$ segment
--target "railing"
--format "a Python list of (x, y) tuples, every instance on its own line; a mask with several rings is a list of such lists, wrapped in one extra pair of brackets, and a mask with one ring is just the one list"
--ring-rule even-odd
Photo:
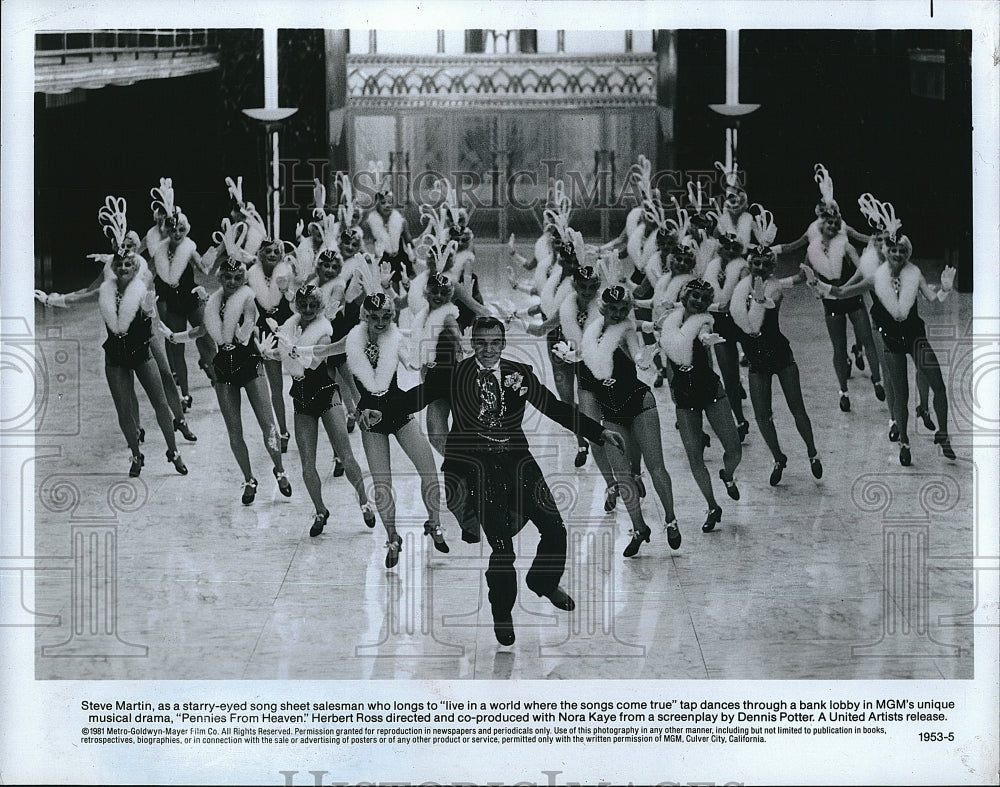
[(349, 55), (347, 61), (349, 101), (356, 108), (397, 105), (452, 106), (464, 104), (504, 104), (510, 102), (552, 104), (564, 103), (654, 105), (656, 93), (656, 55), (623, 53), (615, 55), (451, 55), (433, 56)]
[(130, 29), (125, 30), (67, 31), (51, 31), (35, 34), (35, 58), (37, 64), (56, 64), (64, 65), (70, 62), (84, 62), (93, 63), (95, 59), (116, 62), (120, 59), (140, 59), (140, 57), (169, 58), (213, 51), (217, 48), (216, 31), (208, 29)]

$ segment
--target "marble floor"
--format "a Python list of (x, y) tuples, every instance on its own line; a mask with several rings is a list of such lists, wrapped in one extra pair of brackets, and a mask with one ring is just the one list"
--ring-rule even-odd
[[(187, 418), (199, 441), (179, 444), (191, 473), (181, 478), (163, 458), (164, 444), (141, 394), (147, 463), (139, 479), (127, 478), (128, 459), (103, 377), (102, 328), (96, 305), (37, 312), (35, 330), (46, 362), (64, 366), (57, 383), (49, 380), (32, 468), (35, 570), (24, 574), (33, 585), (38, 679), (781, 679), (970, 678), (973, 671), (971, 616), (975, 608), (972, 406), (969, 391), (971, 296), (957, 294), (943, 304), (921, 304), (950, 389), (956, 462), (944, 460), (925, 428), (911, 422), (913, 467), (901, 468), (886, 436), (887, 412), (874, 397), (867, 372), (853, 371), (851, 413), (840, 413), (830, 347), (818, 306), (802, 289), (789, 293), (781, 318), (796, 355), (825, 473), (815, 481), (782, 397), (775, 393), (775, 419), (790, 463), (779, 487), (768, 486), (771, 458), (753, 423), (737, 476), (743, 499), (733, 503), (716, 480), (725, 518), (714, 533), (701, 533), (705, 506), (686, 465), (667, 388), (658, 389), (663, 441), (684, 542), (677, 552), (667, 547), (659, 504), (651, 490), (643, 506), (654, 537), (633, 560), (621, 557), (630, 525), (622, 504), (612, 514), (603, 513), (603, 483), (593, 463), (574, 469), (575, 439), (533, 412), (525, 427), (567, 522), (571, 549), (564, 586), (578, 601), (574, 613), (561, 612), (523, 588), (523, 577), (538, 538), (530, 523), (517, 542), (522, 588), (514, 614), (518, 642), (501, 648), (494, 637), (483, 575), (489, 547), (462, 543), (450, 513), (443, 518), (452, 552), (439, 554), (423, 534), (418, 482), (403, 453), (394, 446), (393, 461), (403, 552), (395, 570), (384, 569), (384, 532), (365, 528), (348, 479), (332, 477), (332, 450), (321, 441), (319, 462), (327, 505), (334, 512), (323, 535), (309, 538), (312, 509), (302, 483), (294, 439), (285, 460), (294, 495), (279, 495), (255, 424), (244, 407), (247, 440), (261, 488), (252, 507), (240, 505), (241, 476), (232, 457), (213, 392), (188, 347), (194, 405)], [(505, 249), (485, 245), (476, 263), (487, 300), (523, 307), (527, 296), (511, 293), (504, 276)], [(514, 324), (508, 350), (551, 378), (538, 343)], [(721, 450), (715, 440), (705, 456), (713, 478), (721, 464)], [(358, 431), (351, 444), (367, 472)]]

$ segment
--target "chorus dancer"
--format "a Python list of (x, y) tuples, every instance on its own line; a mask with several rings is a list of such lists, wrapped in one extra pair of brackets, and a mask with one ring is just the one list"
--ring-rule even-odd
[[(674, 201), (677, 219), (667, 218), (657, 191), (654, 199), (647, 202), (648, 218), (657, 227), (656, 232), (650, 234), (652, 252), (645, 255), (644, 267), (645, 279), (640, 288), (646, 297), (635, 296), (636, 320), (640, 322), (657, 322), (665, 313), (665, 298), (672, 279), (672, 260), (674, 252), (680, 248), (682, 237), (687, 243), (689, 227), (689, 214)], [(667, 374), (667, 367), (657, 349), (653, 349), (653, 363), (657, 371), (653, 386), (660, 389)], [(643, 332), (643, 339), (646, 345), (656, 345), (656, 339), (651, 333)], [(680, 291), (678, 287), (673, 289), (674, 299)]]
[[(831, 287), (831, 296), (837, 298), (860, 296), (871, 290), (875, 273), (881, 264), (886, 261), (885, 244), (888, 237), (896, 234), (902, 226), (891, 203), (884, 203), (867, 193), (860, 196), (858, 201), (861, 212), (868, 220), (873, 231), (865, 248), (860, 255), (856, 272), (844, 285)], [(890, 442), (899, 442), (899, 428), (894, 416), (895, 410), (895, 396), (887, 370), (884, 343), (880, 332), (874, 329), (873, 338), (880, 369), (886, 370), (885, 391), (889, 413), (888, 438)], [(918, 368), (916, 372), (918, 399), (916, 414), (929, 431), (936, 431), (936, 426), (930, 416), (928, 402), (930, 385), (924, 373)]]
[(925, 325), (917, 310), (917, 292), (930, 301), (943, 301), (951, 293), (956, 269), (949, 266), (942, 271), (940, 288), (936, 290), (928, 285), (920, 269), (911, 262), (912, 246), (906, 235), (897, 238), (890, 236), (886, 243), (886, 261), (876, 270), (872, 283), (873, 302), (871, 314), (884, 343), (888, 370), (894, 395), (894, 417), (899, 427), (899, 463), (909, 467), (912, 462), (908, 431), (908, 406), (909, 384), (906, 356), (910, 355), (916, 368), (924, 374), (933, 393), (933, 407), (938, 419), (938, 429), (934, 437), (934, 445), (940, 445), (945, 458), (954, 460), (956, 456), (951, 446), (947, 429), (948, 399), (939, 362), (932, 346), (927, 339)]
[[(343, 259), (337, 249), (323, 248), (316, 259), (314, 275), (308, 283), (318, 288), (325, 304), (325, 316), (331, 325), (332, 334), (331, 341), (335, 343), (344, 339), (349, 331), (360, 322), (360, 305), (357, 301), (349, 303), (346, 298), (347, 283), (343, 276)], [(353, 378), (347, 366), (346, 351), (333, 354), (326, 358), (326, 370), (332, 380), (337, 380), (341, 401), (345, 408), (348, 433), (352, 432), (355, 424), (355, 410), (359, 397)], [(344, 472), (344, 466), (335, 452), (334, 477), (341, 477)]]
[[(556, 263), (551, 270), (540, 295), (541, 314), (547, 322), (549, 315), (558, 316), (562, 303), (573, 294), (573, 274), (585, 260), (587, 251), (581, 234), (569, 227), (569, 212), (563, 212), (552, 217), (559, 237), (556, 247)], [(556, 390), (561, 400), (572, 406), (575, 400), (577, 364), (565, 360), (554, 348), (564, 337), (559, 323), (546, 333), (546, 342)], [(577, 432), (577, 450), (573, 465), (578, 468), (584, 465), (589, 455), (590, 443)]]
[(718, 472), (730, 498), (740, 500), (740, 492), (735, 480), (735, 472), (742, 459), (741, 439), (733, 419), (724, 386), (714, 371), (707, 347), (723, 343), (725, 339), (713, 330), (713, 316), (708, 310), (714, 298), (714, 288), (703, 279), (692, 279), (684, 285), (679, 295), (681, 306), (668, 314), (662, 324), (659, 343), (671, 367), (670, 382), (679, 430), (692, 474), (708, 505), (707, 516), (702, 526), (703, 532), (711, 532), (721, 520), (723, 511), (715, 499), (710, 475), (704, 462), (704, 443), (703, 414), (707, 419), (723, 446), (723, 467)]
[[(840, 386), (839, 403), (841, 411), (848, 412), (852, 409), (847, 387), (851, 367), (847, 344), (847, 319), (851, 321), (856, 336), (864, 347), (870, 362), (873, 389), (877, 399), (882, 402), (886, 398), (870, 323), (861, 296), (846, 298), (822, 298), (826, 327), (833, 349), (833, 366)], [(817, 280), (827, 285), (842, 285), (849, 281), (857, 269), (858, 256), (842, 230), (842, 219), (832, 215), (825, 218), (821, 225), (821, 237), (809, 244), (807, 251), (807, 262), (802, 265), (802, 272), (806, 280), (814, 289)]]
[(561, 238), (556, 225), (556, 218), (563, 215), (569, 215), (572, 209), (571, 201), (565, 190), (563, 181), (559, 180), (550, 183), (545, 206), (542, 213), (542, 233), (536, 241), (534, 247), (534, 255), (531, 261), (516, 252), (513, 246), (513, 234), (508, 244), (509, 253), (524, 269), (532, 272), (531, 282), (520, 282), (513, 269), (508, 267), (508, 275), (512, 288), (538, 298), (526, 311), (527, 316), (542, 315), (543, 320), (552, 315), (543, 315), (540, 297), (557, 258), (556, 249)]
[[(526, 332), (535, 336), (543, 336), (555, 327), (559, 327), (563, 338), (553, 349), (565, 360), (580, 369), (579, 355), (584, 332), (591, 323), (601, 317), (601, 301), (598, 296), (603, 280), (592, 266), (582, 266), (573, 271), (572, 280), (575, 297), (564, 298), (557, 314), (540, 325), (529, 325)], [(606, 512), (611, 512), (616, 507), (619, 495), (619, 486), (603, 446), (597, 443), (591, 443), (591, 451), (606, 485), (604, 508)], [(593, 395), (583, 389), (580, 374), (576, 373), (577, 397), (580, 412), (596, 421), (600, 421), (602, 417), (600, 407)], [(617, 277), (609, 272), (604, 279), (605, 283), (617, 283)], [(605, 264), (602, 269), (610, 272), (611, 267)]]
[[(704, 279), (713, 288), (714, 300), (709, 309), (712, 313), (714, 332), (721, 336), (724, 341), (716, 344), (714, 348), (727, 399), (735, 420), (741, 444), (745, 440), (749, 430), (749, 423), (745, 416), (742, 402), (744, 391), (740, 379), (738, 342), (741, 335), (730, 314), (731, 297), (736, 285), (746, 273), (745, 246), (734, 233), (719, 235), (718, 255), (707, 265)], [(720, 229), (724, 224), (720, 221)]]
[[(108, 196), (104, 205), (99, 212), (99, 219), (105, 233), (112, 241), (113, 250), (119, 247), (113, 236), (118, 227), (125, 228), (123, 247), (136, 253), (138, 266), (137, 277), (141, 279), (148, 290), (153, 291), (153, 276), (146, 261), (139, 253), (142, 242), (135, 230), (127, 230), (126, 203), (124, 199)], [(191, 430), (186, 420), (180, 396), (167, 359), (164, 336), (161, 331), (153, 330), (149, 345), (150, 351), (159, 372), (164, 394), (173, 416), (173, 429), (190, 442), (197, 442), (197, 437)], [(36, 290), (36, 295), (42, 303), (48, 306), (64, 307), (70, 304), (98, 297), (101, 284), (106, 280), (116, 278), (110, 266), (115, 254), (95, 253), (86, 256), (104, 265), (103, 271), (86, 287), (64, 295), (57, 293), (46, 294)], [(138, 398), (132, 397), (132, 411), (137, 428), (139, 443), (145, 442), (145, 430), (141, 425)]]
[(799, 373), (789, 342), (780, 329), (779, 316), (783, 293), (782, 285), (774, 276), (776, 256), (770, 246), (775, 234), (772, 214), (762, 209), (755, 219), (755, 229), (758, 245), (752, 248), (748, 256), (749, 275), (736, 284), (731, 303), (731, 314), (741, 333), (741, 343), (749, 363), (749, 388), (756, 421), (774, 462), (769, 479), (770, 486), (779, 484), (788, 459), (781, 449), (773, 419), (772, 398), (772, 379), (777, 377), (797, 430), (805, 444), (812, 474), (817, 480), (823, 476), (823, 469), (814, 440), (811, 423), (805, 408)]
[(389, 175), (381, 172), (382, 162), (369, 162), (377, 189), (372, 207), (368, 212), (364, 221), (374, 240), (374, 256), (377, 261), (388, 263), (392, 270), (393, 287), (398, 290), (404, 278), (412, 279), (415, 273), (413, 265), (412, 240), (407, 221), (401, 212), (393, 206), (394, 197)]
[[(839, 205), (834, 197), (834, 187), (832, 178), (823, 164), (817, 163), (814, 167), (814, 180), (820, 189), (820, 199), (814, 210), (816, 217), (799, 238), (790, 243), (774, 245), (772, 248), (777, 256), (805, 248), (822, 238), (822, 225), (827, 218), (836, 217), (842, 220), (841, 232), (849, 241), (861, 244), (870, 244), (870, 237), (859, 232), (844, 222)], [(853, 363), (862, 372), (865, 368), (864, 346), (856, 340), (850, 349), (854, 359)], [(785, 287), (802, 281), (801, 275), (780, 280)], [(848, 357), (848, 371), (852, 365), (852, 361)]]
[(618, 251), (622, 258), (628, 256), (627, 248), (629, 240), (634, 232), (643, 224), (644, 210), (643, 204), (647, 195), (652, 188), (652, 165), (648, 158), (640, 154), (637, 163), (631, 167), (629, 175), (629, 184), (633, 186), (637, 204), (627, 212), (624, 226), (620, 234), (615, 238), (599, 247), (600, 252)]
[(169, 237), (165, 224), (167, 217), (161, 198), (162, 193), (172, 192), (172, 178), (160, 178), (159, 188), (151, 188), (150, 195), (152, 200), (151, 207), (154, 222), (142, 238), (137, 252), (145, 255), (151, 260), (151, 249), (155, 249)]
[(260, 246), (270, 234), (267, 224), (252, 202), (246, 201), (243, 194), (243, 177), (239, 175), (235, 181), (227, 176), (225, 180), (230, 198), (230, 221), (232, 225), (243, 223), (246, 227), (246, 235), (243, 242), (244, 248), (250, 255), (256, 255)]
[[(250, 266), (247, 272), (247, 283), (253, 291), (257, 309), (258, 340), (264, 340), (271, 334), (270, 321), (283, 325), (292, 315), (291, 300), (293, 296), (295, 275), (292, 263), (293, 258), (281, 240), (265, 238), (256, 251), (256, 262)], [(287, 426), (283, 386), (281, 361), (264, 356), (262, 362), (270, 393), (270, 398), (279, 432), (281, 452), (286, 454), (290, 438)]]
[(687, 188), (689, 204), (691, 208), (689, 220), (689, 234), (695, 244), (695, 261), (693, 273), (696, 278), (703, 278), (708, 265), (718, 254), (719, 241), (716, 236), (719, 220), (719, 215), (715, 210), (705, 209), (707, 205), (704, 199), (700, 181), (696, 184), (689, 181)]
[[(587, 251), (581, 235), (570, 227), (569, 223), (573, 204), (558, 181), (552, 189), (553, 205), (544, 211), (545, 221), (553, 233), (554, 262), (549, 268), (542, 287), (538, 292), (539, 300), (537, 313), (542, 317), (543, 323), (553, 325), (546, 335), (546, 342), (556, 390), (562, 402), (574, 403), (576, 364), (564, 360), (562, 356), (554, 351), (554, 347), (564, 339), (557, 317), (561, 305), (573, 292), (572, 275), (582, 263)], [(578, 448), (573, 465), (578, 468), (585, 464), (590, 451), (589, 443), (577, 433)], [(522, 288), (513, 272), (508, 269), (512, 287), (516, 290)], [(534, 314), (536, 310), (528, 309), (528, 315)]]
[(295, 273), (296, 284), (300, 286), (308, 282), (314, 276), (316, 258), (324, 247), (324, 236), (321, 230), (322, 223), (326, 215), (326, 189), (319, 179), (314, 179), (313, 193), (314, 197), (314, 206), (312, 210), (311, 219), (307, 225), (303, 219), (299, 220), (296, 227), (296, 239), (293, 268)]
[(246, 229), (244, 224), (230, 225), (227, 218), (223, 223), (225, 235), (225, 254), (219, 263), (217, 277), (221, 286), (209, 296), (205, 305), (205, 320), (202, 326), (168, 336), (170, 342), (183, 342), (205, 331), (212, 337), (219, 349), (212, 362), (216, 375), (215, 391), (228, 434), (230, 447), (244, 477), (242, 503), (249, 506), (254, 502), (259, 482), (253, 475), (249, 454), (244, 438), (241, 411), (242, 392), (246, 394), (260, 428), (267, 452), (273, 464), (272, 470), (282, 496), (291, 496), (292, 488), (283, 468), (280, 435), (276, 424), (262, 367), (260, 350), (254, 338), (258, 314), (253, 291), (247, 283), (247, 263), (255, 260), (243, 247)]
[(399, 363), (406, 361), (408, 354), (401, 332), (395, 323), (394, 299), (385, 292), (391, 283), (376, 267), (374, 261), (369, 261), (363, 273), (363, 284), (366, 292), (361, 311), (362, 322), (351, 330), (346, 339), (347, 362), (360, 394), (358, 410), (378, 410), (382, 416), (376, 423), (366, 422), (362, 429), (362, 441), (373, 482), (375, 503), (387, 534), (385, 566), (390, 569), (397, 565), (403, 542), (396, 528), (396, 510), (391, 471), (390, 436), (394, 437), (420, 476), (422, 495), (428, 518), (424, 525), (424, 534), (429, 535), (438, 551), (449, 552), (440, 521), (440, 486), (431, 447), (414, 419), (402, 406), (402, 393), (396, 380)]
[(567, 530), (539, 467), (531, 453), (521, 425), (527, 403), (565, 428), (579, 430), (586, 439), (609, 443), (621, 450), (621, 438), (561, 401), (542, 385), (530, 366), (501, 357), (506, 344), (505, 324), (494, 317), (478, 318), (471, 331), (474, 356), (461, 361), (452, 375), (433, 372), (423, 384), (403, 393), (393, 412), (362, 411), (362, 422), (412, 413), (439, 398), (449, 399), (453, 417), (442, 468), (448, 487), (467, 489), (467, 500), (456, 500), (461, 506), (472, 505), (492, 550), (486, 576), (495, 635), (500, 645), (509, 646), (515, 642), (512, 612), (518, 590), (514, 538), (529, 518), (539, 530), (540, 538), (534, 560), (525, 580), (529, 589), (561, 610), (572, 611), (576, 603), (559, 584), (566, 566)]
[(745, 249), (752, 243), (753, 217), (750, 212), (748, 196), (739, 179), (738, 164), (734, 161), (730, 169), (718, 161), (714, 164), (720, 172), (720, 178), (724, 191), (724, 197), (722, 209), (718, 211), (717, 232), (718, 236), (732, 235), (736, 237)]
[[(98, 305), (108, 335), (102, 346), (105, 352), (105, 375), (117, 415), (119, 426), (130, 450), (129, 476), (138, 477), (144, 464), (144, 456), (140, 449), (139, 428), (135, 413), (135, 378), (139, 381), (153, 408), (167, 447), (166, 458), (182, 476), (189, 473), (177, 449), (174, 436), (174, 419), (167, 401), (156, 365), (150, 355), (150, 347), (154, 325), (159, 325), (155, 307), (155, 296), (140, 275), (141, 258), (132, 247), (135, 238), (126, 246), (127, 229), (124, 222), (124, 203), (119, 214), (113, 217), (102, 217), (107, 233), (113, 237), (115, 250), (109, 264), (110, 275), (99, 286)], [(67, 296), (60, 296), (58, 305), (68, 305)], [(36, 296), (46, 304), (45, 293), (36, 292)]]
[(638, 454), (645, 463), (664, 511), (667, 542), (673, 550), (680, 547), (681, 535), (675, 515), (671, 477), (664, 467), (659, 416), (651, 388), (638, 379), (637, 368), (649, 368), (643, 359), (632, 313), (635, 306), (626, 286), (617, 284), (604, 289), (600, 297), (600, 316), (589, 323), (582, 335), (579, 354), (580, 387), (594, 398), (600, 410), (604, 428), (621, 436), (620, 445), (605, 446), (605, 451), (632, 524), (630, 541), (622, 554), (626, 557), (636, 556), (643, 542), (650, 542), (651, 531), (642, 514), (639, 489), (634, 472), (633, 458)]
[(422, 259), (424, 268), (408, 283), (407, 306), (414, 317), (427, 308), (428, 303), (424, 295), (427, 283), (433, 275), (446, 274), (452, 284), (452, 301), (458, 310), (457, 322), (461, 332), (466, 331), (477, 316), (488, 316), (492, 313), (484, 304), (473, 268), (475, 257), (472, 248), (473, 235), (468, 226), (468, 214), (455, 203), (449, 184), (439, 180), (435, 185), (435, 191), (445, 196), (444, 201), (437, 207), (430, 204), (421, 204), (421, 219), (425, 227), (414, 254), (419, 263)]
[(323, 532), (331, 514), (322, 497), (322, 484), (316, 465), (318, 430), (321, 422), (339, 463), (356, 492), (365, 524), (371, 528), (375, 528), (375, 514), (366, 494), (362, 472), (352, 450), (339, 388), (326, 368), (326, 358), (342, 348), (344, 341), (334, 342), (332, 323), (325, 317), (326, 305), (322, 290), (314, 285), (304, 285), (296, 291), (294, 298), (294, 314), (280, 326), (272, 321), (273, 332), (261, 342), (269, 348), (265, 354), (280, 359), (284, 369), (292, 378), (290, 393), (293, 403), (293, 417), (296, 445), (299, 451), (303, 481), (316, 510), (309, 532), (310, 537), (316, 537)]
[[(195, 289), (194, 266), (202, 264), (196, 245), (190, 236), (190, 222), (174, 201), (174, 189), (169, 185), (153, 191), (155, 212), (157, 205), (166, 216), (164, 224), (168, 237), (149, 251), (155, 278), (154, 283), (160, 320), (173, 332), (183, 331), (189, 324), (196, 328), (204, 324), (204, 304)], [(189, 410), (193, 402), (189, 387), (184, 345), (171, 345), (166, 348), (171, 368), (176, 377), (183, 408)], [(215, 381), (211, 363), (217, 349), (212, 337), (202, 332), (196, 342), (200, 360), (199, 364), (214, 385)]]

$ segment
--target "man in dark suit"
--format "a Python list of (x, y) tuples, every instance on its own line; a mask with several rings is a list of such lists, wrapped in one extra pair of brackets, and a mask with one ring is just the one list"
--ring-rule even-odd
[[(525, 578), (528, 588), (560, 609), (571, 611), (575, 606), (573, 599), (559, 586), (565, 568), (567, 537), (565, 526), (539, 467), (531, 453), (521, 425), (527, 402), (563, 427), (597, 443), (609, 442), (624, 451), (621, 436), (582, 414), (572, 405), (562, 402), (537, 379), (530, 366), (500, 357), (506, 345), (504, 324), (493, 317), (479, 317), (472, 326), (473, 357), (438, 375), (432, 369), (423, 384), (406, 392), (400, 407), (409, 414), (440, 398), (448, 399), (453, 420), (446, 442), (442, 468), (449, 491), (448, 504), (460, 522), (474, 509), (493, 552), (486, 575), (497, 640), (503, 645), (512, 645), (515, 639), (511, 614), (518, 589), (513, 538), (529, 518), (539, 530), (540, 540), (534, 560)], [(377, 410), (362, 413), (362, 426), (382, 417)]]

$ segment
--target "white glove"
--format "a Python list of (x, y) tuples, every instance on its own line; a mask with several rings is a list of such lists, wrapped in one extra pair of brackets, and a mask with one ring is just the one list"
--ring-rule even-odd
[(776, 256), (781, 254), (783, 252), (783, 248), (781, 244), (778, 244), (771, 247), (771, 249)]
[(727, 340), (715, 332), (701, 334), (699, 337), (704, 346), (708, 347), (723, 343)]
[(638, 355), (635, 360), (636, 366), (641, 370), (646, 370), (650, 368), (653, 358), (657, 351), (657, 345), (653, 344), (645, 345)]
[(303, 234), (305, 228), (305, 224), (303, 220), (299, 219), (296, 226), (296, 237), (301, 238)]
[(574, 363), (580, 360), (579, 353), (572, 349), (568, 343), (564, 341), (562, 341), (555, 344), (552, 349), (553, 353), (562, 360), (567, 363)]
[(34, 296), (37, 301), (44, 306), (49, 305), (48, 300), (50, 296), (42, 290), (36, 289), (34, 291)]
[(274, 356), (277, 345), (277, 340), (273, 334), (269, 334), (258, 341), (258, 347), (263, 355), (270, 357)]
[(809, 286), (813, 286), (817, 280), (815, 273), (809, 265), (803, 264), (800, 265), (800, 269), (804, 275), (807, 283)]
[(351, 278), (351, 280), (346, 288), (345, 299), (348, 302), (352, 302), (357, 299), (360, 295), (364, 294), (364, 289), (362, 284), (357, 276)]
[(946, 266), (941, 275), (941, 287), (946, 291), (951, 291), (953, 287), (954, 281), (956, 274), (956, 268), (950, 266)]
[(147, 291), (143, 297), (140, 304), (141, 308), (145, 313), (150, 314), (154, 313), (156, 308), (156, 294), (152, 291)]
[(718, 312), (722, 311), (722, 306), (717, 303), (712, 303), (708, 308), (708, 312)]
[(196, 297), (203, 303), (208, 301), (209, 295), (207, 291), (204, 286), (199, 285), (192, 289), (192, 293), (196, 295)]
[(246, 344), (254, 332), (255, 324), (248, 320), (245, 323), (237, 327), (234, 333), (234, 338), (241, 344)]
[(388, 287), (391, 281), (392, 273), (391, 265), (387, 262), (381, 262), (379, 265), (379, 273), (381, 285), (384, 289)]
[(832, 285), (821, 281), (817, 280), (814, 285), (817, 297), (824, 298), (828, 298), (832, 290)]
[(272, 333), (277, 333), (279, 326), (277, 322), (272, 318), (265, 318), (265, 322), (268, 326)]
[(177, 339), (173, 331), (161, 321), (157, 320), (155, 325), (157, 332), (164, 336), (170, 343), (177, 343)]
[(113, 255), (109, 254), (93, 253), (95, 254), (88, 254), (86, 258), (105, 264), (109, 263), (113, 259)]

